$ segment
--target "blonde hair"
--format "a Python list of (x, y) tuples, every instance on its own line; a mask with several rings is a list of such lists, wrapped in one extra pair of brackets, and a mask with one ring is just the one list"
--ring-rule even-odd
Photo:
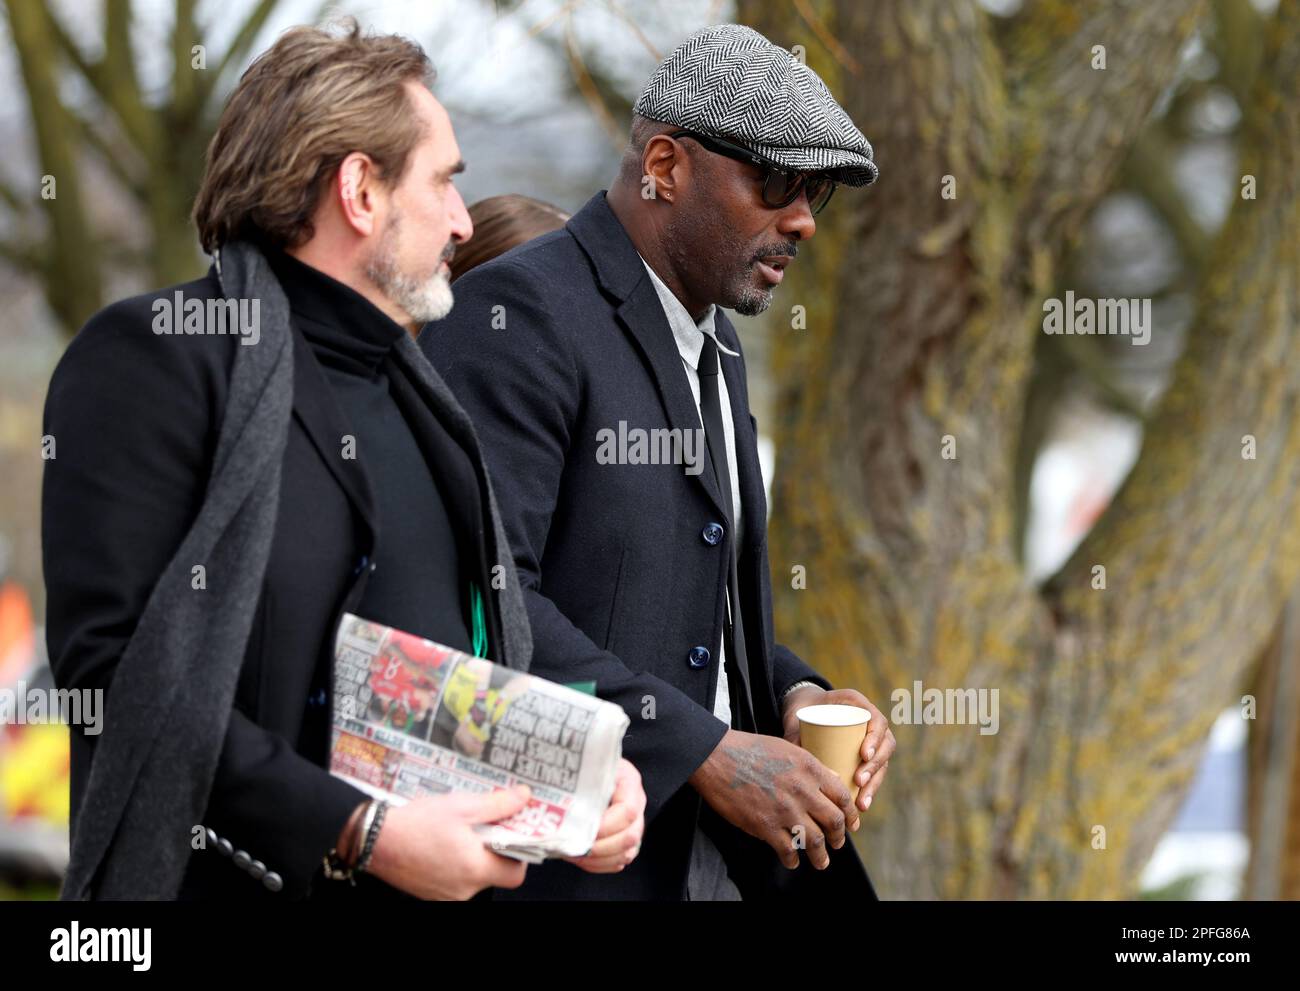
[(290, 29), (251, 64), (228, 99), (210, 145), (193, 213), (201, 244), (208, 253), (230, 240), (263, 237), (279, 247), (296, 247), (314, 236), (313, 219), (326, 181), (350, 152), (364, 152), (377, 164), (381, 181), (394, 184), (402, 178), (411, 152), (425, 132), (403, 86), (412, 79), (431, 89), (436, 72), (420, 45), (397, 35), (365, 35), (353, 19), (346, 19), (342, 36), (309, 26)]

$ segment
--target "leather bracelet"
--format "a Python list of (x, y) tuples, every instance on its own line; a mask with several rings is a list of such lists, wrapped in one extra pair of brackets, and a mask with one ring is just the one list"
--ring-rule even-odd
[[(371, 801), (367, 805), (360, 821), (360, 826), (354, 825), (345, 836), (342, 851), (337, 848), (331, 850), (323, 859), (323, 873), (327, 879), (337, 881), (346, 880), (355, 886), (354, 874), (358, 860), (358, 852), (361, 845), (360, 837), (364, 835), (362, 831), (376, 813), (376, 801)], [(355, 819), (355, 814), (348, 822)]]
[(388, 808), (390, 803), (381, 800), (372, 804), (373, 816), (368, 809), (367, 821), (364, 826), (365, 832), (365, 837), (360, 856), (354, 869), (359, 872), (367, 871), (374, 852), (374, 848)]

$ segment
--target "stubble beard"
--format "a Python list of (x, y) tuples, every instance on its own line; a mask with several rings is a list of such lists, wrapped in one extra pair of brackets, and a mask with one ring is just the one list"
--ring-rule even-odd
[[(755, 316), (765, 311), (773, 302), (773, 290), (754, 286), (755, 270), (752, 258), (743, 262), (724, 279), (720, 288), (718, 305), (744, 316)], [(669, 250), (682, 271), (688, 271), (690, 266), (699, 264), (699, 259), (690, 257), (691, 253), (687, 245), (692, 243), (691, 232), (671, 220), (665, 229)], [(700, 239), (700, 243), (707, 244), (714, 257), (738, 257), (745, 254), (745, 246), (729, 230), (716, 228)]]

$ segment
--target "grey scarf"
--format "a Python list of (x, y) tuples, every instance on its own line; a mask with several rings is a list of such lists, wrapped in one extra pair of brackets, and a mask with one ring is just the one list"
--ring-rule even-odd
[[(293, 398), (293, 344), (288, 301), (263, 255), (249, 243), (230, 243), (217, 257), (217, 273), (226, 299), (259, 299), (261, 339), (253, 346), (238, 346), (209, 482), (199, 514), (154, 588), (113, 676), (104, 729), (98, 740), (80, 812), (71, 832), (71, 856), (62, 894), (63, 900), (175, 899), (191, 852), (192, 830), (204, 817), (269, 556), (276, 522), (281, 471)], [(494, 496), (489, 485), (489, 510), (506, 585), (498, 597), (503, 630), (502, 661), (514, 669), (528, 670), (532, 646), (526, 612)], [(474, 438), (468, 417), (411, 338), (404, 334), (393, 353), (425, 401), (440, 418)], [(197, 563), (206, 569), (206, 589), (192, 588), (192, 570)], [(482, 461), (475, 439), (471, 457)]]

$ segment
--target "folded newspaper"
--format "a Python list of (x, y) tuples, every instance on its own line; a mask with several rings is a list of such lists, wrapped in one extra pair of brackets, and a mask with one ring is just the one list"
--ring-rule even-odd
[(621, 706), (347, 613), (339, 626), (335, 647), (333, 718), (330, 771), (371, 795), (399, 805), (426, 794), (489, 791), (525, 783), (532, 789), (529, 804), (510, 819), (478, 827), (491, 850), (532, 864), (553, 857), (585, 855), (594, 843), (601, 817), (612, 796), (623, 736), (630, 722)]

